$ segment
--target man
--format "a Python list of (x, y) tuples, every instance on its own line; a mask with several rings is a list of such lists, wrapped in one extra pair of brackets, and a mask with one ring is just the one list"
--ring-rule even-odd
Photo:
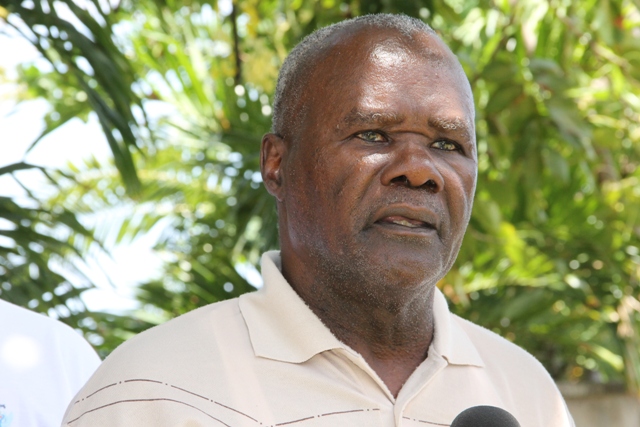
[(66, 407), (70, 400), (93, 373), (100, 363), (99, 357), (89, 344), (78, 334), (70, 328), (60, 322), (2, 300), (0, 300), (0, 376), (0, 427), (50, 427), (59, 426)]
[(574, 424), (551, 378), (529, 354), (492, 333), (450, 314), (436, 283), (447, 273), (456, 258), (471, 212), (477, 172), (473, 101), (469, 84), (455, 56), (425, 23), (404, 16), (370, 15), (325, 28), (308, 37), (295, 48), (281, 69), (274, 106), (273, 131), (262, 140), (261, 167), (265, 187), (277, 199), (281, 252), (266, 253), (262, 260), (263, 290), (200, 309), (139, 335), (116, 350), (69, 407), (65, 421), (68, 426), (134, 425), (139, 426), (448, 426), (460, 411), (475, 405), (494, 405), (510, 411), (524, 427), (570, 426)]

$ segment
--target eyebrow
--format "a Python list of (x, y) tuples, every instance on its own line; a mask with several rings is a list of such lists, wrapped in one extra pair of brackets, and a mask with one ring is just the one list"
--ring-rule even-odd
[[(372, 126), (381, 127), (399, 124), (405, 121), (405, 116), (400, 114), (384, 111), (365, 111), (354, 108), (342, 119), (340, 125), (348, 126)], [(459, 117), (431, 117), (427, 120), (429, 126), (444, 132), (453, 132), (463, 134), (466, 138), (471, 139), (472, 135), (472, 125), (468, 119), (464, 119)]]
[(429, 126), (438, 129), (442, 131), (446, 131), (460, 133), (464, 134), (464, 137), (471, 138), (471, 133), (472, 125), (468, 119), (464, 119), (460, 117), (449, 118), (441, 117), (430, 117), (428, 121)]

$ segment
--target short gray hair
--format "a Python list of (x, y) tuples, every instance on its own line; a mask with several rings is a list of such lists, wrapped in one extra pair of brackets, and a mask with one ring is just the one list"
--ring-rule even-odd
[(416, 33), (432, 35), (436, 35), (435, 31), (427, 24), (418, 19), (401, 14), (370, 14), (339, 22), (320, 29), (305, 37), (290, 53), (283, 63), (278, 78), (274, 100), (273, 109), (272, 132), (284, 137), (285, 130), (293, 125), (290, 118), (296, 115), (293, 109), (299, 102), (303, 92), (304, 80), (315, 64), (316, 55), (324, 46), (324, 41), (333, 34), (349, 27), (361, 26), (395, 30), (411, 40)]

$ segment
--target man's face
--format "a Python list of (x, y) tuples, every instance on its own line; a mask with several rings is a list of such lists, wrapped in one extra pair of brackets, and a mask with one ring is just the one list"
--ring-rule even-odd
[(417, 34), (411, 42), (393, 31), (362, 30), (336, 39), (328, 55), (320, 59), (303, 96), (305, 114), (289, 142), (282, 165), (283, 183), (279, 206), (281, 219), (280, 233), (301, 260), (315, 260), (329, 275), (355, 280), (405, 283), (409, 286), (436, 282), (449, 270), (457, 254), (471, 213), (477, 171), (473, 103), (466, 79), (449, 51), (434, 37)]

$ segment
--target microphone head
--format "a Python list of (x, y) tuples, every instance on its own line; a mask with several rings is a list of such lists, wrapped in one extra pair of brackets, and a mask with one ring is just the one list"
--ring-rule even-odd
[(520, 427), (520, 425), (514, 416), (505, 410), (497, 407), (484, 405), (471, 407), (461, 412), (453, 421), (450, 427)]

